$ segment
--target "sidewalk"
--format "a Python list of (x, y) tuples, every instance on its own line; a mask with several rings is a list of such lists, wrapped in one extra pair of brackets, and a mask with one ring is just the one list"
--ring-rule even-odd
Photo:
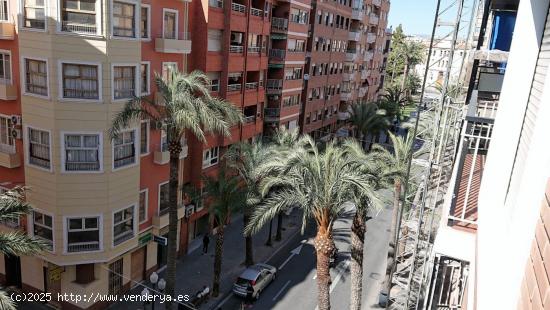
[[(244, 269), (245, 251), (244, 252), (245, 242), (242, 235), (243, 219), (242, 215), (237, 215), (232, 218), (231, 223), (225, 227), (222, 269), (220, 288), (220, 295), (216, 298), (212, 298), (199, 309), (210, 309), (216, 305), (231, 292), (233, 282)], [(192, 296), (206, 286), (212, 288), (214, 254), (216, 239), (211, 235), (208, 254), (203, 255), (201, 246), (178, 260), (176, 276), (176, 294)], [(263, 228), (260, 232), (253, 236), (254, 252), (254, 262), (262, 262), (267, 259), (284, 244), (288, 237), (298, 232), (300, 228), (301, 212), (295, 210), (289, 216), (285, 215), (283, 222), (283, 237), (281, 241), (275, 241), (274, 237), (276, 233), (277, 219), (273, 220), (272, 232), (273, 236), (271, 247), (265, 245), (268, 235), (269, 225)], [(143, 305), (136, 303), (123, 303), (119, 302), (110, 306), (109, 309), (121, 310), (126, 309), (143, 309)], [(139, 294), (144, 287), (138, 286), (130, 293)], [(154, 306), (156, 310), (165, 308), (163, 304), (158, 303)], [(158, 275), (164, 278), (164, 271)], [(142, 283), (149, 286), (149, 281)]]

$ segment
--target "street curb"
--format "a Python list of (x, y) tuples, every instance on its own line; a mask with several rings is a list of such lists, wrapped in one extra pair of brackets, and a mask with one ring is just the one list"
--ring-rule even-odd
[[(264, 263), (268, 263), (275, 255), (279, 253), (281, 249), (285, 247), (294, 237), (302, 231), (299, 228), (292, 234), (282, 243), (279, 246), (268, 258), (263, 261)], [(212, 307), (208, 309), (211, 310), (215, 310), (217, 309), (227, 301), (228, 297), (232, 295), (232, 291), (230, 291), (225, 294), (224, 294), (222, 299)]]

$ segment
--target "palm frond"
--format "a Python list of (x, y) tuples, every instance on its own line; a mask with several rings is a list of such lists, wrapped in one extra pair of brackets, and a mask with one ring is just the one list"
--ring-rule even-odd
[(46, 242), (40, 239), (36, 239), (29, 236), (20, 232), (9, 232), (5, 233), (0, 233), (0, 253), (11, 255), (34, 255), (39, 253), (46, 249), (48, 245)]
[(16, 305), (13, 300), (14, 299), (10, 298), (6, 292), (2, 290), (0, 290), (0, 309), (5, 310), (16, 310)]
[(16, 188), (6, 192), (0, 196), (0, 221), (11, 220), (18, 219), (21, 215), (28, 214), (32, 209), (30, 205), (24, 201), (24, 188)]

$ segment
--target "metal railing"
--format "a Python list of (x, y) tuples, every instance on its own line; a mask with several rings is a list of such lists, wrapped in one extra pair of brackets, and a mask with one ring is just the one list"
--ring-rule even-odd
[(257, 82), (248, 82), (245, 84), (245, 88), (248, 90), (254, 89), (258, 89), (259, 83)]
[(269, 79), (267, 80), (266, 89), (269, 90), (282, 90), (283, 84), (283, 80), (281, 79)]
[(372, 0), (372, 4), (379, 7), (381, 6), (381, 0)]
[(227, 87), (227, 91), (241, 91), (242, 87), (242, 84), (228, 84)]
[(272, 30), (280, 30), (284, 31), (288, 30), (288, 19), (283, 18), (273, 17), (272, 19), (271, 26)]
[(249, 46), (248, 48), (248, 52), (251, 53), (259, 53), (261, 49), (261, 47), (259, 46)]
[(230, 45), (229, 52), (232, 53), (243, 53), (243, 46), (235, 45)]
[(94, 251), (99, 250), (99, 241), (93, 241), (89, 242), (83, 242), (71, 243), (67, 245), (67, 251), (70, 252), (81, 252)]
[(113, 240), (114, 245), (117, 245), (134, 237), (134, 232), (132, 231), (127, 231), (118, 236), (115, 236)]
[(254, 115), (250, 116), (245, 116), (244, 121), (246, 123), (254, 123), (256, 119), (256, 116)]
[(246, 6), (244, 5), (232, 2), (231, 7), (232, 10), (237, 12), (244, 13), (246, 12)]
[(16, 150), (15, 145), (11, 145), (5, 144), (0, 143), (0, 152), (2, 153), (11, 154), (15, 154), (16, 152)]
[(261, 9), (252, 8), (250, 9), (250, 13), (253, 17), (254, 16), (262, 17), (263, 15), (263, 11)]
[(97, 26), (94, 24), (89, 24), (77, 23), (69, 21), (62, 21), (62, 31), (80, 33), (92, 34), (96, 34), (97, 32)]
[(280, 116), (280, 108), (265, 108), (264, 111), (264, 115), (267, 117), (276, 117)]
[(269, 52), (269, 57), (272, 58), (282, 60), (284, 60), (286, 56), (286, 50), (282, 49), (270, 49)]

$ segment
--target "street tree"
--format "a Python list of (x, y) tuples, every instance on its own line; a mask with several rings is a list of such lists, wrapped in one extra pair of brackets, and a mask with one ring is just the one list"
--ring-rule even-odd
[[(230, 136), (230, 127), (243, 121), (242, 112), (231, 103), (212, 96), (209, 90), (210, 83), (208, 77), (200, 71), (195, 71), (188, 74), (174, 71), (166, 79), (157, 74), (155, 76), (155, 81), (161, 100), (153, 100), (148, 97), (136, 97), (128, 101), (121, 110), (114, 117), (109, 133), (112, 140), (120, 139), (120, 131), (132, 124), (144, 119), (149, 120), (153, 123), (161, 125), (167, 136), (167, 147), (170, 154), (169, 185), (169, 220), (166, 279), (166, 294), (173, 296), (175, 292), (177, 225), (177, 204), (178, 176), (180, 161), (179, 157), (182, 150), (182, 139), (188, 131), (201, 142), (206, 142), (206, 134), (209, 133)], [(173, 304), (169, 302), (166, 308), (171, 309)]]
[[(389, 127), (389, 122), (386, 116), (385, 111), (380, 109), (375, 103), (359, 103), (351, 106), (351, 116), (349, 120), (354, 130), (354, 136), (357, 141), (362, 141), (370, 134), (374, 142), (374, 138)], [(372, 141), (365, 141), (362, 145), (366, 145), (367, 149), (370, 149)]]
[(250, 234), (258, 231), (278, 214), (292, 207), (303, 209), (302, 234), (308, 222), (312, 218), (318, 228), (314, 241), (317, 259), (317, 274), (318, 304), (320, 310), (330, 310), (330, 284), (329, 259), (335, 247), (332, 232), (333, 224), (345, 209), (345, 202), (360, 203), (361, 194), (372, 190), (369, 176), (362, 171), (356, 168), (357, 161), (346, 154), (344, 150), (331, 142), (327, 144), (324, 153), (320, 151), (311, 137), (305, 136), (299, 140), (295, 149), (284, 158), (280, 158), (275, 161), (271, 161), (269, 165), (278, 165), (281, 169), (282, 173), (266, 178), (262, 183), (262, 193), (269, 193), (259, 206), (255, 209), (246, 232)]
[(216, 243), (215, 247), (214, 266), (214, 273), (212, 291), (212, 297), (218, 297), (220, 290), (220, 280), (222, 265), (224, 237), (224, 227), (228, 222), (231, 215), (239, 210), (246, 202), (246, 191), (239, 185), (239, 179), (232, 175), (228, 175), (226, 166), (222, 166), (217, 177), (206, 177), (204, 181), (204, 190), (208, 195), (206, 204), (208, 208), (209, 216), (211, 225), (215, 228)]
[[(36, 237), (32, 237), (20, 231), (12, 232), (0, 232), (0, 253), (10, 256), (29, 255), (35, 255), (39, 254), (48, 247), (48, 243), (43, 239)], [(21, 187), (16, 189), (0, 194), (0, 221), (9, 221), (18, 220), (21, 216), (28, 215), (32, 215), (32, 209), (30, 205), (24, 201), (24, 191)], [(9, 310), (15, 310), (17, 307), (13, 300), (7, 295), (5, 291), (0, 290), (0, 309)]]

